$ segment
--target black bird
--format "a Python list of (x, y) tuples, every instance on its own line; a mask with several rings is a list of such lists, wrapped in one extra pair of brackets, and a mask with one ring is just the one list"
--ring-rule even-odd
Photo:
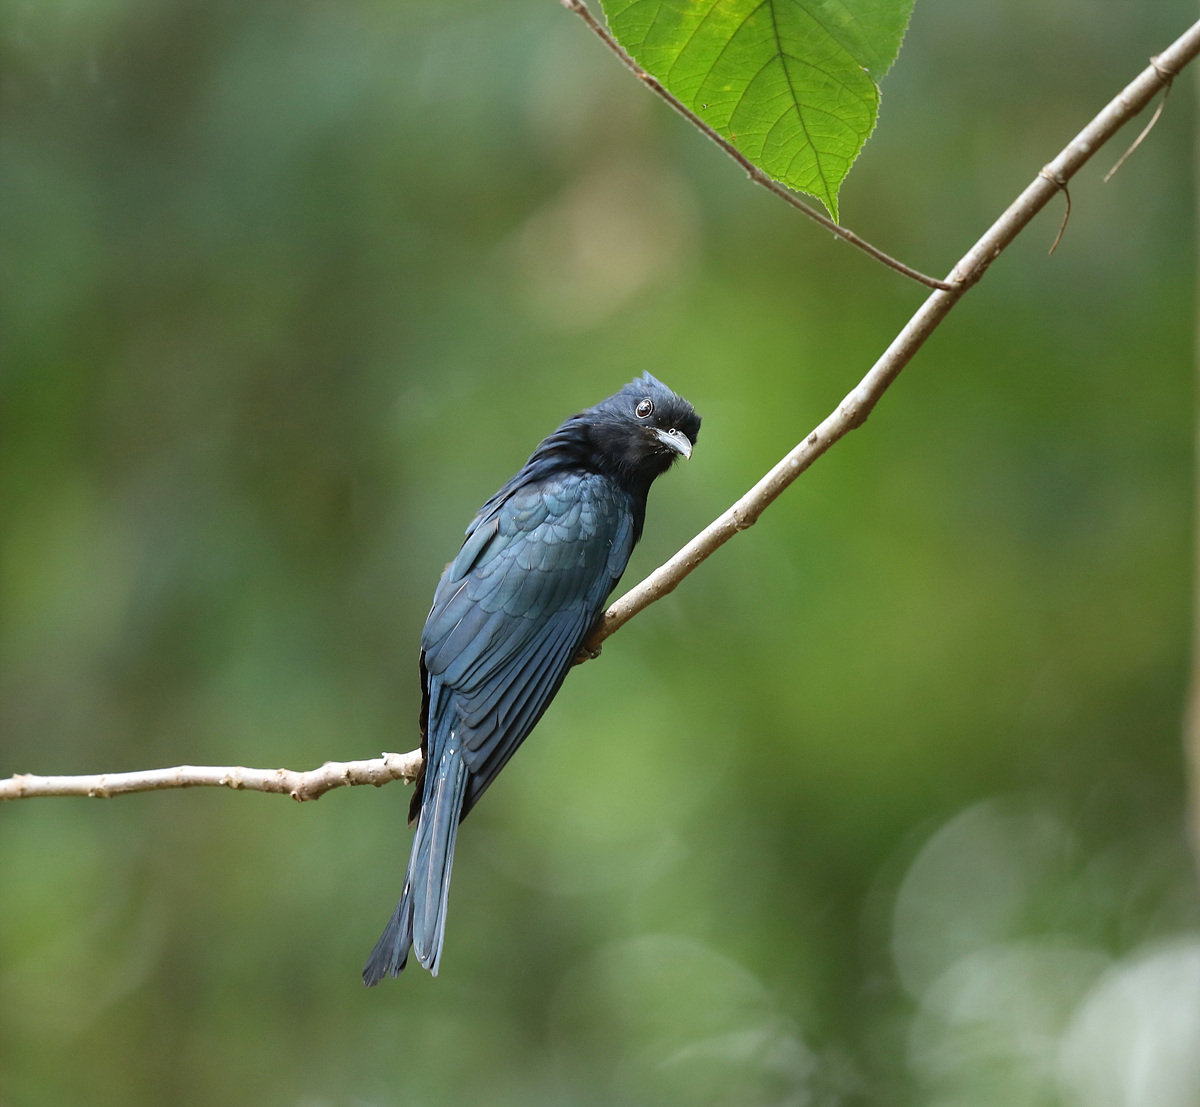
[(458, 825), (523, 741), (552, 700), (620, 578), (642, 532), (649, 485), (681, 455), (689, 459), (702, 422), (690, 404), (646, 372), (612, 396), (567, 420), (540, 444), (520, 471), (483, 505), (468, 528), (460, 551), (441, 576), (422, 636), (420, 662), (422, 775), (416, 782), (408, 820), (417, 824), (401, 900), (363, 970), (363, 982), (370, 986), (404, 969), (411, 946), (419, 962), (437, 976), (442, 949), (447, 899)]

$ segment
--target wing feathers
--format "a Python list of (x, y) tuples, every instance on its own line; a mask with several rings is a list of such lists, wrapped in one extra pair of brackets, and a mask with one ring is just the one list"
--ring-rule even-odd
[(444, 718), (457, 720), (463, 760), (470, 771), (465, 808), (469, 808), (536, 723), (560, 685), (581, 642), (623, 570), (632, 547), (633, 513), (627, 494), (596, 474), (578, 474), (523, 485), (506, 498), (489, 501), (471, 528), (459, 554), (443, 574), (422, 639), (428, 673), (453, 702)]

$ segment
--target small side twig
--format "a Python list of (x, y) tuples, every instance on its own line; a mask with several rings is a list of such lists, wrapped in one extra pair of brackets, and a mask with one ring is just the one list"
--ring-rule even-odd
[[(1200, 878), (1200, 421), (1195, 421), (1193, 434), (1195, 480), (1193, 486), (1193, 557), (1192, 636), (1189, 679), (1183, 726), (1183, 741), (1187, 773), (1186, 781), (1187, 823), (1193, 863)], [(1200, 386), (1200, 318), (1198, 317), (1194, 351), (1196, 380)], [(1200, 82), (1195, 87), (1195, 107), (1200, 110)], [(1200, 146), (1195, 151), (1200, 165)]]
[(1066, 206), (1062, 221), (1048, 253), (1050, 255), (1054, 254), (1064, 234), (1068, 224), (1071, 212), (1071, 201), (1070, 192), (1066, 182), (1058, 179), (1045, 168), (1039, 172), (1040, 176), (1054, 184), (1064, 195)]
[(1151, 65), (1164, 76), (1165, 84), (1163, 90), (1163, 96), (1150, 119), (1143, 129), (1128, 148), (1103, 178), (1101, 183), (1107, 183), (1123, 165), (1126, 161), (1142, 143), (1154, 127), (1163, 113), (1173, 84), (1174, 72), (1164, 69), (1160, 62), (1160, 56), (1151, 57)]
[(859, 249), (886, 266), (930, 288), (949, 290), (950, 286), (945, 282), (929, 276), (892, 257), (808, 204), (762, 171), (741, 152), (669, 91), (629, 55), (604, 26), (591, 12), (584, 0), (560, 0), (563, 6), (579, 15), (587, 25), (637, 78), (718, 146), (745, 171), (751, 180), (763, 187), (838, 237)]

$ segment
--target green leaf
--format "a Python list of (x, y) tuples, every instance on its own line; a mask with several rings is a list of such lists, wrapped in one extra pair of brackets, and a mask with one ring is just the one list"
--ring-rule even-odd
[(613, 34), (634, 59), (689, 108), (775, 180), (821, 200), (836, 221), (838, 188), (874, 127), (880, 93), (873, 78), (881, 78), (896, 58), (914, 0), (601, 0)]

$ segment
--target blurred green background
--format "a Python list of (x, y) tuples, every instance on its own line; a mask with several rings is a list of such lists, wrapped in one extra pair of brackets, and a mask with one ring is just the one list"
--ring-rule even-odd
[[(1023, 1105), (1189, 1107), (1200, 1100), (1200, 910), (1184, 836), (1180, 720), (1188, 664), (1193, 400), (1193, 77), (1187, 74), (1153, 135), (1108, 186), (1099, 181), (1134, 129), (1074, 183), (1072, 220), (1056, 256), (1046, 256), (1063, 209), (1044, 214), (957, 309), (869, 420), (739, 538), (581, 668), (460, 836), (443, 969), (364, 991), (357, 974), (395, 902), (408, 849), (407, 788), (341, 790), (314, 804), (212, 791), (0, 806), (0, 1106), (489, 1105)], [(560, 420), (648, 368), (693, 401), (706, 420), (695, 458), (657, 485), (631, 584), (722, 510), (838, 402), (920, 302), (922, 290), (838, 243), (764, 193), (631, 79), (573, 17), (551, 1), (2, 0), (0, 18), (0, 772), (73, 773), (195, 763), (306, 767), (415, 745), (417, 641), (435, 581), (474, 511)], [(1092, 114), (1196, 16), (1181, 0), (919, 0), (906, 44), (884, 87), (882, 118), (842, 193), (845, 223), (914, 265), (940, 275)]]

